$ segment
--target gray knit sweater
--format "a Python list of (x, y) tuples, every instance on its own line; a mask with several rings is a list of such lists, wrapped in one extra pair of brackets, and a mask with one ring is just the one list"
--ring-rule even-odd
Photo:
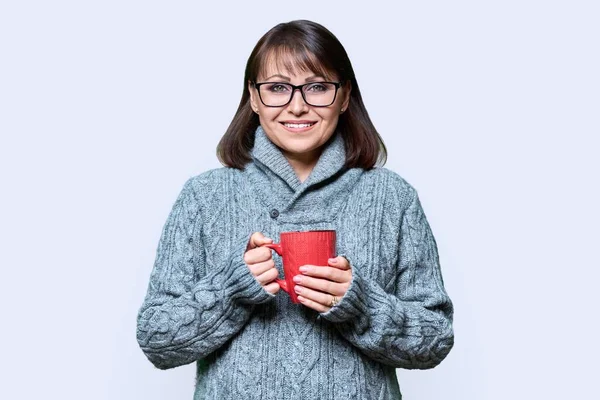
[[(137, 338), (143, 352), (157, 368), (167, 369), (197, 361), (195, 399), (278, 399), (401, 399), (395, 368), (432, 368), (442, 361), (453, 346), (452, 305), (443, 285), (436, 244), (414, 188), (398, 175), (384, 168), (369, 170), (344, 168), (345, 153), (343, 139), (338, 135), (329, 143), (311, 174), (304, 182), (300, 182), (284, 156), (259, 127), (256, 132), (253, 160), (244, 170), (221, 168), (202, 173), (186, 182), (163, 228), (146, 296), (138, 315)], [(285, 292), (272, 295), (265, 291), (250, 273), (242, 258), (250, 236), (258, 231), (278, 242), (281, 231), (333, 229), (337, 231), (337, 253), (346, 257), (351, 264), (353, 278), (348, 291), (338, 304), (326, 313), (320, 314), (300, 304), (293, 304)], [(281, 271), (281, 259), (274, 253), (277, 268)]]

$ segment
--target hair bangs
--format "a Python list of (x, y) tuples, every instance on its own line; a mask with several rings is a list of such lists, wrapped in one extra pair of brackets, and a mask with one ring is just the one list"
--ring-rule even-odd
[(329, 80), (334, 80), (338, 78), (332, 69), (322, 63), (316, 55), (304, 46), (291, 46), (284, 44), (269, 48), (263, 58), (259, 58), (260, 62), (258, 73), (263, 77), (267, 77), (270, 72), (270, 67), (274, 66), (278, 73), (297, 75), (301, 72), (310, 72)]

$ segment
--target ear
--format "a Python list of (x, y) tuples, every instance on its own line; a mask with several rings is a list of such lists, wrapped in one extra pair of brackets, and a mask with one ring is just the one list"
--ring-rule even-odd
[(258, 100), (256, 90), (253, 85), (252, 82), (248, 81), (248, 88), (250, 96), (250, 104), (253, 111), (257, 113), (258, 111)]
[(347, 111), (350, 100), (350, 96), (352, 88), (351, 81), (346, 81), (342, 87), (343, 89), (343, 97), (344, 99), (342, 103), (342, 109)]

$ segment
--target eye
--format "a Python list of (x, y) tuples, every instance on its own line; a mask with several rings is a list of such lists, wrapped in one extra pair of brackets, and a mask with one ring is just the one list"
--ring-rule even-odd
[(268, 89), (270, 92), (277, 93), (284, 93), (289, 91), (289, 86), (284, 84), (278, 83), (273, 83), (275, 84), (268, 85)]
[(306, 87), (306, 91), (315, 93), (324, 92), (328, 90), (328, 88), (325, 84), (321, 83), (315, 83), (311, 84)]

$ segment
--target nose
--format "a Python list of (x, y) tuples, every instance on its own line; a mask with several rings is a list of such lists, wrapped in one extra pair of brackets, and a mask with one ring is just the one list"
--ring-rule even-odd
[(308, 110), (308, 105), (304, 100), (300, 89), (295, 89), (292, 95), (292, 99), (288, 105), (288, 108), (293, 114), (298, 115), (303, 113)]

